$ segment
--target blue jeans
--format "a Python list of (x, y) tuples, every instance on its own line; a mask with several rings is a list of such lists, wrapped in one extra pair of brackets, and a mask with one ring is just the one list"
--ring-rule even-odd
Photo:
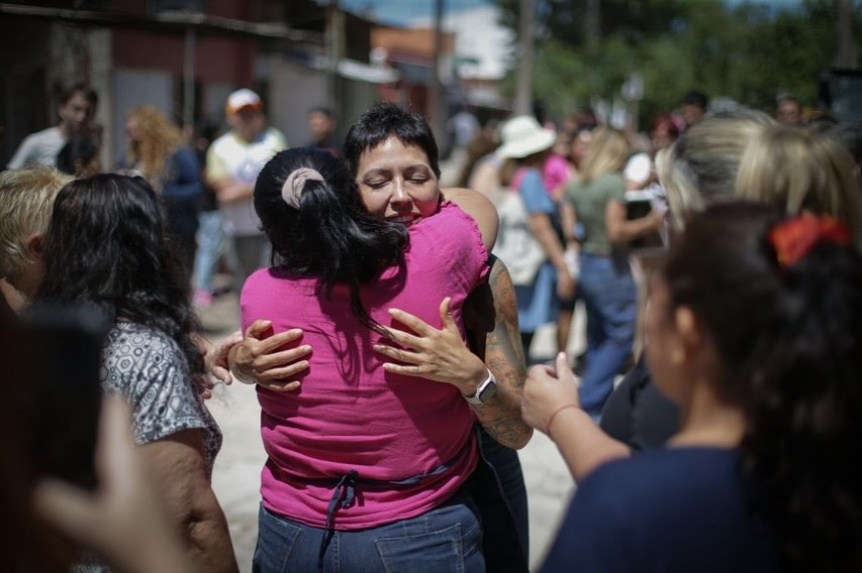
[[(253, 560), (252, 573), (271, 573), (383, 572), (436, 573), (440, 572), (481, 573), (485, 572), (485, 563), (480, 549), (481, 527), (476, 510), (468, 496), (458, 494), (449, 502), (420, 516), (369, 529), (348, 531), (329, 531), (295, 522), (261, 507), (259, 513), (259, 533)], [(320, 550), (325, 544), (326, 549), (321, 561)]]
[(637, 293), (627, 257), (623, 255), (603, 256), (580, 253), (580, 293), (585, 305), (587, 320), (587, 345), (585, 374), (581, 381), (580, 396), (582, 408), (596, 419), (600, 416), (603, 405), (613, 389), (614, 379), (632, 352), (637, 312)]
[(198, 236), (198, 247), (194, 263), (193, 278), (194, 289), (214, 293), (213, 279), (218, 261), (222, 251), (225, 237), (222, 227), (223, 221), (223, 215), (217, 210), (203, 211), (198, 214), (199, 223)]

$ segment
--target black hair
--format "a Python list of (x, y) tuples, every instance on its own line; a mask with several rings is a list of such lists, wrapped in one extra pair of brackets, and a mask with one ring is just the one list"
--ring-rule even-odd
[(91, 105), (96, 105), (98, 102), (98, 97), (95, 91), (91, 89), (88, 85), (82, 82), (78, 82), (66, 88), (61, 88), (58, 94), (57, 100), (60, 105), (64, 105), (69, 102), (70, 99), (77, 94), (81, 94)]
[(62, 172), (71, 175), (78, 175), (77, 170), (76, 162), (80, 162), (81, 165), (85, 165), (93, 160), (99, 152), (99, 147), (96, 141), (92, 136), (85, 134), (71, 136), (58, 153), (56, 160), (56, 168)]
[(178, 343), (194, 376), (204, 372), (203, 359), (192, 337), (199, 329), (190, 302), (190, 288), (178, 260), (173, 255), (164, 234), (164, 217), (155, 192), (143, 178), (107, 174), (73, 180), (61, 189), (55, 200), (44, 248), (45, 277), (35, 297), (42, 302), (90, 304), (102, 311), (112, 324), (119, 320), (129, 321), (159, 330)]
[[(312, 148), (293, 148), (276, 154), (264, 167), (258, 177), (254, 191), (254, 206), (274, 250), (274, 262), (289, 276), (318, 278), (320, 288), (328, 298), (336, 284), (346, 284), (349, 290), (351, 311), (362, 324), (381, 333), (380, 325), (371, 318), (361, 303), (360, 286), (376, 279), (384, 269), (403, 262), (403, 255), (409, 243), (408, 230), (402, 225), (377, 218), (368, 213), (343, 162), (325, 151)], [(299, 168), (310, 168), (320, 173), (325, 181), (307, 180), (301, 192), (298, 209), (287, 204), (282, 195), (282, 187), (290, 174)]]
[(715, 389), (725, 401), (743, 408), (748, 426), (741, 445), (744, 469), (756, 485), (758, 503), (774, 529), (787, 571), (848, 571), (857, 569), (862, 560), (862, 547), (857, 542), (862, 526), (862, 465), (854, 461), (862, 436), (862, 300), (862, 257), (855, 247), (821, 239), (797, 262), (781, 265), (768, 234), (784, 216), (774, 208), (759, 204), (734, 202), (714, 204), (691, 219), (681, 239), (672, 248), (663, 271), (669, 290), (672, 307), (688, 306), (710, 334), (722, 363)]
[(708, 105), (709, 99), (705, 93), (697, 90), (691, 90), (684, 95), (681, 100), (681, 105), (694, 105), (706, 109)]
[(363, 152), (373, 149), (393, 136), (404, 144), (419, 147), (426, 155), (428, 163), (438, 180), (440, 175), (438, 147), (432, 131), (424, 117), (390, 102), (380, 102), (365, 111), (351, 127), (346, 136), (343, 149), (343, 157), (352, 176), (356, 177), (360, 158)]

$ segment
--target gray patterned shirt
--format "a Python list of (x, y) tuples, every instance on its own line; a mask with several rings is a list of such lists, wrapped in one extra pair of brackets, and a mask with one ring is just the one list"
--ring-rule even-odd
[(194, 386), (188, 364), (177, 343), (159, 330), (130, 322), (118, 322), (108, 334), (105, 346), (101, 378), (105, 391), (120, 394), (130, 403), (133, 411), (135, 442), (140, 445), (150, 443), (187, 429), (199, 428), (204, 431), (205, 462), (208, 477), (211, 477), (214, 461), (222, 443), (221, 431)]
[[(188, 364), (177, 343), (161, 331), (131, 322), (118, 322), (109, 333), (106, 339), (102, 362), (101, 381), (105, 391), (123, 396), (133, 408), (134, 439), (138, 445), (150, 443), (184, 430), (198, 428), (204, 430), (204, 457), (208, 479), (212, 476), (213, 464), (222, 444), (221, 431), (194, 386)], [(110, 570), (91, 556), (84, 559), (73, 567), (74, 573), (110, 573)]]

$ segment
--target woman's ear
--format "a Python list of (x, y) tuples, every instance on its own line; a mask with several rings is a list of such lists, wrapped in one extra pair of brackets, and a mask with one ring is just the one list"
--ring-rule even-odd
[(674, 320), (678, 343), (673, 350), (674, 354), (673, 359), (679, 365), (689, 364), (702, 350), (704, 338), (700, 323), (692, 310), (685, 306), (680, 306), (674, 312)]
[(33, 259), (41, 260), (44, 250), (44, 243), (45, 237), (44, 233), (33, 233), (27, 237), (27, 238), (24, 242), (24, 248), (28, 258)]

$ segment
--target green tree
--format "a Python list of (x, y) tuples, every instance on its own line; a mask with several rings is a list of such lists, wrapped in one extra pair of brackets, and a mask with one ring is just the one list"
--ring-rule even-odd
[[(835, 0), (806, 0), (800, 5), (776, 9), (760, 3), (747, 3), (733, 6), (721, 0), (676, 1), (672, 0), (601, 0), (601, 33), (594, 43), (587, 42), (583, 27), (586, 0), (546, 0), (539, 5), (534, 82), (534, 94), (558, 118), (597, 98), (613, 99), (619, 95), (621, 86), (630, 73), (638, 71), (644, 79), (644, 98), (640, 105), (641, 124), (656, 112), (673, 110), (686, 90), (697, 88), (713, 96), (725, 96), (747, 105), (773, 111), (776, 96), (783, 92), (790, 92), (808, 105), (815, 103), (818, 74), (830, 67), (835, 55)], [(502, 9), (503, 22), (517, 22), (517, 0), (497, 0)], [(862, 22), (862, 14), (857, 7), (855, 16), (857, 30)], [(862, 37), (857, 36), (856, 43), (862, 54)]]

